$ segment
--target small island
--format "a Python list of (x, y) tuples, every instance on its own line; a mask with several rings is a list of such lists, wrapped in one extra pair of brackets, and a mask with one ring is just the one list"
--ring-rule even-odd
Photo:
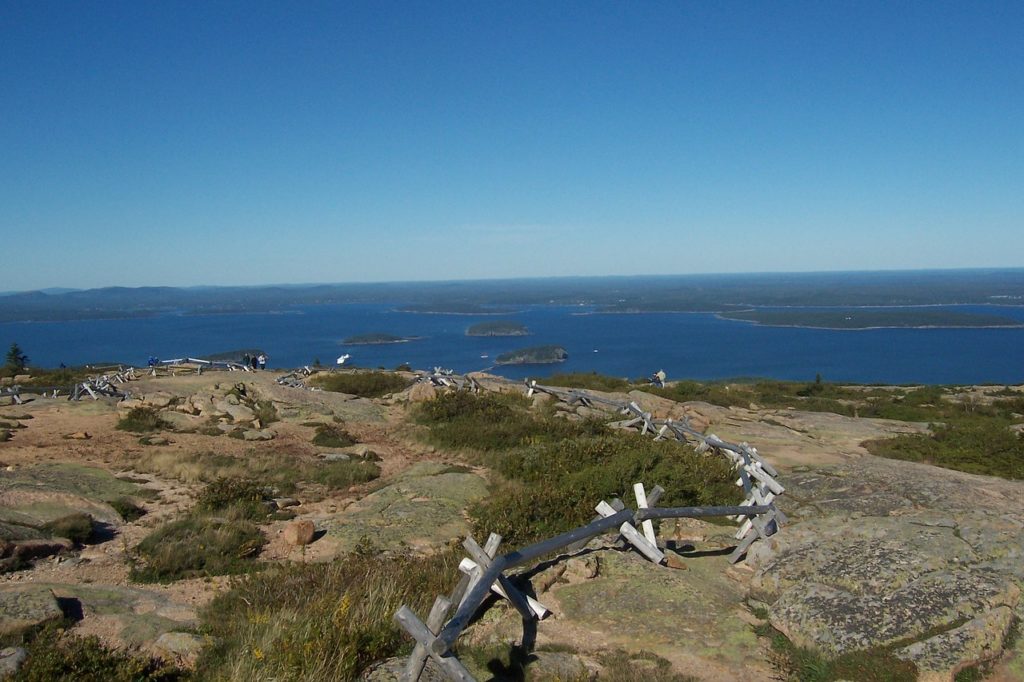
[(471, 325), (466, 332), (466, 336), (491, 337), (503, 337), (526, 336), (530, 333), (527, 327), (519, 323), (511, 321), (490, 321)]
[(343, 345), (377, 345), (403, 343), (415, 340), (421, 337), (406, 337), (385, 333), (369, 333), (355, 335), (345, 338), (342, 342)]
[(521, 349), (501, 354), (495, 360), (496, 365), (517, 365), (550, 364), (562, 362), (568, 358), (568, 353), (564, 348), (554, 345), (545, 345)]

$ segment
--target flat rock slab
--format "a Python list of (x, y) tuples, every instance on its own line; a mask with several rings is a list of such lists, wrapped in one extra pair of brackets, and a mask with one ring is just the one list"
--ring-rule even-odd
[(750, 587), (750, 600), (768, 606), (771, 624), (799, 645), (812, 646), (832, 654), (879, 646), (888, 647), (935, 679), (950, 679), (958, 669), (997, 657), (1002, 651), (1013, 613), (1024, 611), (1020, 592), (1024, 581), (1024, 493), (1023, 483), (961, 473), (924, 465), (867, 456), (838, 466), (789, 474), (782, 479), (789, 489), (779, 502), (795, 521), (769, 540), (755, 544), (747, 559), (757, 570)]
[(151, 647), (156, 640), (166, 633), (190, 629), (198, 624), (197, 616), (194, 607), (170, 601), (167, 596), (156, 590), (107, 585), (71, 584), (46, 584), (41, 586), (67, 604), (71, 604), (81, 611), (81, 615), (103, 625), (102, 629), (121, 644), (130, 647)]
[(349, 506), (344, 512), (317, 520), (317, 526), (324, 529), (327, 537), (317, 543), (332, 544), (336, 553), (345, 553), (354, 548), (365, 535), (379, 547), (395, 547), (403, 544), (415, 550), (427, 550), (441, 546), (451, 539), (465, 536), (470, 530), (464, 511), (470, 504), (485, 497), (487, 493), (486, 482), (476, 474), (453, 471), (445, 464), (421, 463), (404, 472), (392, 483)]
[(64, 615), (53, 592), (44, 585), (17, 585), (0, 587), (0, 638), (15, 637), (49, 622), (60, 620)]
[(0, 520), (23, 525), (36, 526), (75, 513), (87, 513), (100, 522), (118, 525), (122, 522), (120, 515), (104, 501), (137, 493), (139, 486), (116, 478), (108, 471), (94, 467), (64, 463), (44, 463), (7, 473), (0, 480)]
[(745, 587), (728, 576), (729, 563), (724, 556), (695, 556), (684, 560), (686, 571), (652, 564), (634, 552), (608, 549), (594, 552), (600, 563), (599, 575), (589, 579), (556, 584), (538, 598), (555, 611), (555, 617), (538, 625), (539, 635), (546, 642), (569, 645), (583, 651), (600, 652), (616, 648), (631, 651), (646, 650), (670, 660), (679, 670), (687, 670), (704, 680), (735, 680), (737, 670), (743, 670), (745, 680), (772, 680), (772, 673), (762, 654), (760, 645), (752, 629), (744, 602)]

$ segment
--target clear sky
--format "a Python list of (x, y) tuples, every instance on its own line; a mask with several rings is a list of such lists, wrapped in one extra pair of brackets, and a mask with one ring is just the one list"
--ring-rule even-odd
[(369, 281), (567, 275), (1023, 266), (1024, 247), (1024, 2), (463, 2), (67, 2), (0, 0), (0, 290), (67, 287)]

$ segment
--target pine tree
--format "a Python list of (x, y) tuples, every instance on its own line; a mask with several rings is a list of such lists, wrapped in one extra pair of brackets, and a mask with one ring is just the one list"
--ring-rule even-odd
[(9, 350), (6, 356), (6, 368), (13, 372), (24, 370), (30, 359), (21, 349), (16, 342), (12, 342)]

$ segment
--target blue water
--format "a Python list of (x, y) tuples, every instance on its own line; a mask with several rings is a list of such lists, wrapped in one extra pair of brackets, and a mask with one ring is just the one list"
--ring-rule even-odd
[[(592, 371), (635, 379), (663, 368), (671, 378), (709, 379), (751, 376), (810, 381), (819, 373), (828, 381), (905, 383), (1024, 383), (1024, 329), (890, 329), (847, 331), (765, 327), (693, 313), (589, 314), (586, 308), (543, 306), (527, 307), (502, 319), (516, 319), (531, 328), (531, 337), (475, 338), (463, 334), (468, 325), (494, 317), (400, 313), (390, 304), (302, 306), (290, 312), (228, 315), (167, 315), (140, 319), (0, 324), (0, 346), (16, 341), (37, 366), (109, 362), (144, 364), (151, 354), (163, 358), (206, 355), (241, 348), (261, 348), (269, 354), (271, 367), (296, 367), (320, 359), (326, 366), (347, 351), (358, 366), (391, 368), (403, 362), (422, 369), (440, 365), (460, 372), (488, 369), (498, 354), (526, 346), (557, 343), (569, 351), (569, 361), (557, 365), (497, 368), (498, 372), (508, 377), (544, 376), (557, 371)], [(340, 340), (354, 334), (374, 332), (425, 338), (403, 344), (345, 347)], [(1024, 307), (957, 306), (955, 310), (998, 314), (1024, 321)]]

